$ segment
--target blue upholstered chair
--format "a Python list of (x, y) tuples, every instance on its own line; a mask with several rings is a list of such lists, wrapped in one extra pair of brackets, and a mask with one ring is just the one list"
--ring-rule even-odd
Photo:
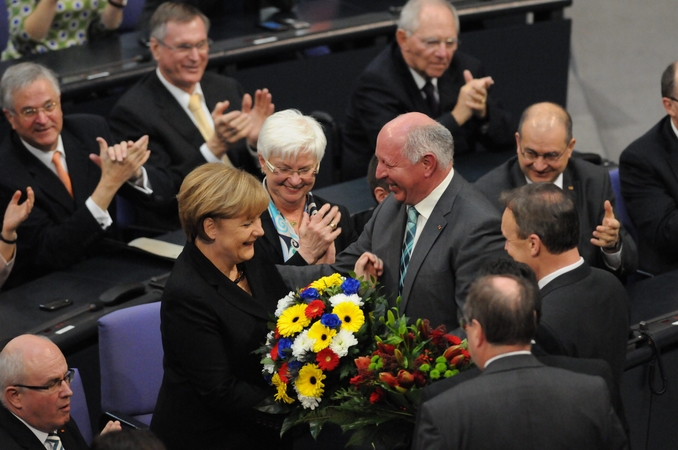
[(615, 214), (619, 219), (623, 226), (630, 234), (636, 243), (638, 243), (638, 238), (636, 229), (627, 211), (622, 193), (619, 175), (619, 169), (616, 168), (609, 171), (612, 186), (616, 199), (616, 209)]
[(91, 445), (93, 439), (93, 435), (87, 402), (81, 378), (78, 369), (74, 369), (74, 377), (70, 387), (73, 393), (71, 400), (71, 419), (74, 420), (87, 444)]
[(156, 302), (122, 309), (111, 313), (98, 320), (102, 411), (120, 413), (149, 426), (163, 376), (163, 353), (160, 330), (160, 303)]

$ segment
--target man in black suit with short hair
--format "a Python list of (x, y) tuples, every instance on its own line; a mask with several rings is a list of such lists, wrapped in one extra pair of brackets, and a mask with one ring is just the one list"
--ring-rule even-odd
[(464, 308), (464, 317), (470, 353), (474, 361), (482, 371), (481, 375), (444, 392), (421, 405), (417, 419), (412, 448), (416, 450), (489, 449), (503, 449), (546, 448), (554, 450), (575, 448), (580, 449), (616, 449), (629, 448), (623, 429), (611, 405), (607, 388), (602, 378), (579, 374), (543, 365), (530, 354), (530, 344), (537, 327), (536, 313), (539, 297), (534, 288), (524, 279), (509, 275), (489, 275), (476, 280), (471, 286)]

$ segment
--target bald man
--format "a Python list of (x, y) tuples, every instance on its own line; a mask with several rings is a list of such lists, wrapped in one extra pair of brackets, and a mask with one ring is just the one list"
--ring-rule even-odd
[[(0, 353), (0, 400), (2, 404), (0, 408), (0, 450), (15, 450), (52, 448), (62, 450), (82, 450), (89, 449), (74, 421), (70, 421), (70, 399), (73, 393), (70, 388), (73, 374), (59, 348), (47, 338), (33, 335), (22, 335), (11, 340)], [(119, 422), (109, 422), (101, 433), (121, 429)]]
[[(445, 324), (449, 330), (458, 328), (467, 288), (486, 259), (505, 256), (500, 228), (500, 215), (481, 193), (455, 172), (452, 165), (454, 145), (451, 134), (444, 126), (422, 113), (410, 113), (399, 116), (385, 125), (377, 137), (376, 155), (378, 162), (375, 176), (387, 182), (391, 194), (377, 207), (358, 240), (338, 255), (334, 265), (287, 268), (278, 266), (283, 278), (299, 287), (320, 276), (334, 272), (347, 273), (352, 270), (357, 259), (365, 252), (374, 253), (383, 260), (384, 270), (379, 280), (383, 288), (382, 292), (395, 305), (396, 296), (402, 295), (401, 311), (411, 318), (429, 318), (434, 325)], [(403, 251), (408, 240), (411, 246), (407, 264), (403, 264)], [(411, 242), (407, 236), (408, 232), (412, 234)]]
[(615, 196), (611, 186), (608, 169), (571, 157), (576, 142), (572, 134), (572, 121), (570, 115), (561, 106), (551, 103), (538, 103), (527, 108), (522, 115), (518, 129), (515, 134), (517, 153), (515, 157), (481, 177), (474, 185), (502, 212), (504, 208), (499, 199), (502, 192), (533, 182), (551, 182), (567, 192), (577, 207), (580, 219), (580, 241), (578, 247), (580, 254), (590, 266), (609, 271), (621, 277), (634, 272), (638, 266), (636, 245), (614, 214)]

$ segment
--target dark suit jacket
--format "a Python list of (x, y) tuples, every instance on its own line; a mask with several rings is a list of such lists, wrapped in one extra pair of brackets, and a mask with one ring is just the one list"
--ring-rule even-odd
[[(199, 130), (179, 104), (158, 78), (154, 70), (145, 76), (123, 95), (111, 112), (109, 120), (112, 132), (118, 140), (136, 140), (145, 134), (149, 135), (149, 147), (151, 155), (147, 165), (156, 168), (174, 187), (174, 195), (177, 194), (185, 176), (198, 166), (207, 162), (199, 150), (205, 141)], [(218, 102), (228, 100), (231, 104), (226, 112), (240, 109), (244, 91), (236, 80), (206, 71), (200, 83), (208, 109), (212, 111)], [(150, 225), (157, 221), (165, 228), (179, 227), (176, 200), (172, 198), (166, 203), (157, 205), (154, 212), (156, 217), (150, 216), (144, 221)], [(255, 166), (254, 159), (246, 150), (244, 139), (227, 152), (235, 167), (241, 167), (253, 173), (258, 173)]]
[[(0, 405), (0, 448), (3, 450), (45, 450), (44, 445), (37, 438), (33, 432), (29, 429), (8, 410)], [(72, 450), (87, 450), (89, 448), (82, 436), (74, 420), (70, 420), (66, 425), (57, 431), (57, 433), (63, 444), (65, 449)]]
[(620, 382), (624, 368), (629, 327), (629, 299), (621, 282), (609, 273), (589, 266), (585, 264), (554, 279), (541, 289), (542, 299), (542, 315), (535, 341), (546, 351), (552, 354), (554, 345), (542, 338), (544, 331), (559, 340), (555, 347), (564, 349), (567, 356), (602, 359), (609, 363), (616, 382)]
[[(598, 376), (604, 379), (608, 388), (612, 405), (626, 431), (628, 427), (625, 417), (621, 395), (618, 384), (613, 376), (609, 365), (606, 361), (599, 359), (578, 358), (556, 355), (540, 355), (534, 354), (534, 347), (533, 354), (539, 362), (547, 366), (560, 368), (574, 372), (589, 375)], [(480, 375), (481, 373), (477, 366), (473, 367), (452, 377), (435, 382), (423, 389), (420, 398), (420, 404), (421, 404), (442, 393), (456, 386), (472, 379)]]
[[(308, 264), (298, 252), (286, 262), (283, 259), (283, 255), (278, 234), (268, 210), (265, 210), (261, 216), (262, 227), (264, 230), (264, 236), (255, 241), (255, 253), (266, 255), (268, 261), (274, 264), (284, 264), (302, 266)], [(337, 205), (341, 213), (341, 219), (338, 225), (342, 230), (338, 238), (334, 241), (337, 254), (342, 251), (357, 239), (348, 209), (342, 205)], [(314, 196), (315, 201), (318, 209), (328, 202), (324, 199), (318, 196)]]
[(621, 154), (619, 167), (622, 192), (629, 214), (638, 232), (640, 268), (645, 271), (656, 274), (678, 269), (678, 140), (671, 126), (671, 118), (667, 115), (644, 135), (629, 145)]
[[(601, 249), (591, 243), (592, 233), (602, 222), (604, 215), (604, 201), (609, 199), (614, 209), (616, 201), (614, 193), (612, 189), (608, 170), (590, 163), (581, 159), (571, 158), (563, 174), (563, 188), (568, 193), (575, 204), (579, 213), (580, 233), (579, 252), (589, 265), (606, 270), (610, 270), (604, 261)], [(525, 176), (520, 167), (517, 157), (513, 157), (509, 161), (494, 169), (476, 181), (475, 186), (488, 197), (493, 204), (503, 213), (504, 208), (499, 201), (501, 193), (526, 184)], [(616, 273), (621, 276), (630, 274), (636, 271), (638, 267), (638, 257), (635, 243), (626, 230), (622, 226), (620, 233), (623, 244), (622, 251), (622, 265)]]
[(275, 310), (278, 300), (287, 294), (288, 290), (273, 266), (262, 261), (256, 256), (243, 264), (246, 276), (253, 293), (252, 297), (228, 279), (202, 254), (194, 244), (188, 243), (177, 260), (163, 293), (161, 309), (161, 327), (164, 355), (164, 375), (151, 425), (151, 429), (161, 438), (169, 450), (206, 449), (280, 448), (279, 429), (272, 428), (274, 420), (253, 409), (265, 398), (273, 395), (274, 391), (262, 377), (259, 355), (252, 354), (266, 339), (268, 318)]
[(448, 69), (438, 80), (441, 115), (436, 115), (428, 106), (416, 84), (397, 44), (393, 42), (382, 51), (367, 67), (355, 84), (352, 97), (347, 110), (343, 133), (342, 174), (346, 180), (366, 176), (369, 162), (375, 150), (377, 135), (384, 125), (399, 115), (410, 112), (421, 112), (435, 119), (451, 131), (456, 155), (476, 150), (476, 143), (480, 143), (490, 150), (499, 150), (513, 146), (516, 125), (511, 117), (492, 95), (488, 96), (487, 106), (488, 116), (483, 120), (473, 118), (460, 127), (451, 114), (457, 102), (459, 92), (464, 83), (463, 70), (470, 70), (475, 78), (485, 76), (482, 64), (477, 59), (457, 50)]
[[(450, 184), (436, 205), (412, 253), (403, 287), (401, 309), (410, 318), (429, 318), (433, 325), (445, 324), (450, 331), (459, 327), (458, 321), (469, 285), (486, 259), (507, 256), (503, 249), (504, 241), (500, 231), (500, 219), (497, 211), (480, 192), (463, 179), (459, 173), (455, 173)], [(344, 274), (352, 270), (357, 259), (366, 251), (373, 252), (384, 261), (384, 271), (379, 280), (383, 292), (394, 306), (398, 290), (400, 261), (406, 222), (406, 207), (391, 195), (379, 205), (358, 240), (338, 256), (333, 266), (278, 267), (285, 280), (297, 286), (305, 286), (312, 280), (336, 271)]]
[[(102, 117), (79, 114), (64, 117), (64, 125), (61, 133), (74, 195), (72, 199), (63, 184), (56, 175), (24, 147), (16, 132), (12, 131), (0, 145), (0, 204), (7, 205), (16, 190), (26, 191), (26, 187), (31, 186), (35, 193), (35, 205), (29, 217), (18, 229), (17, 255), (16, 264), (5, 287), (11, 287), (54, 270), (63, 269), (90, 255), (101, 252), (102, 237), (116, 237), (115, 226), (104, 232), (85, 205), (86, 200), (94, 191), (101, 178), (101, 169), (88, 158), (91, 153), (99, 154), (99, 146), (95, 137), (103, 137), (109, 144), (113, 143), (108, 126)], [(168, 187), (151, 167), (147, 172), (154, 191), (153, 196), (147, 196), (125, 184), (119, 192), (132, 200), (149, 204), (166, 195)], [(108, 209), (115, 222), (115, 206), (114, 201)]]
[(562, 449), (614, 449), (629, 448), (625, 435), (611, 405), (605, 382), (600, 378), (542, 365), (531, 355), (515, 355), (493, 361), (481, 375), (441, 394), (421, 405), (412, 448), (416, 450), (461, 449), (516, 449), (534, 448), (555, 450)]

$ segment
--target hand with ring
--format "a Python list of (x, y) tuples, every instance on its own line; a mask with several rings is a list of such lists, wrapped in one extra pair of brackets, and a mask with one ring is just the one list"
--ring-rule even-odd
[(299, 253), (307, 263), (314, 264), (325, 255), (328, 248), (341, 233), (341, 228), (337, 225), (341, 219), (341, 214), (337, 206), (332, 207), (328, 204), (324, 204), (313, 217), (309, 216), (305, 211), (299, 229)]

